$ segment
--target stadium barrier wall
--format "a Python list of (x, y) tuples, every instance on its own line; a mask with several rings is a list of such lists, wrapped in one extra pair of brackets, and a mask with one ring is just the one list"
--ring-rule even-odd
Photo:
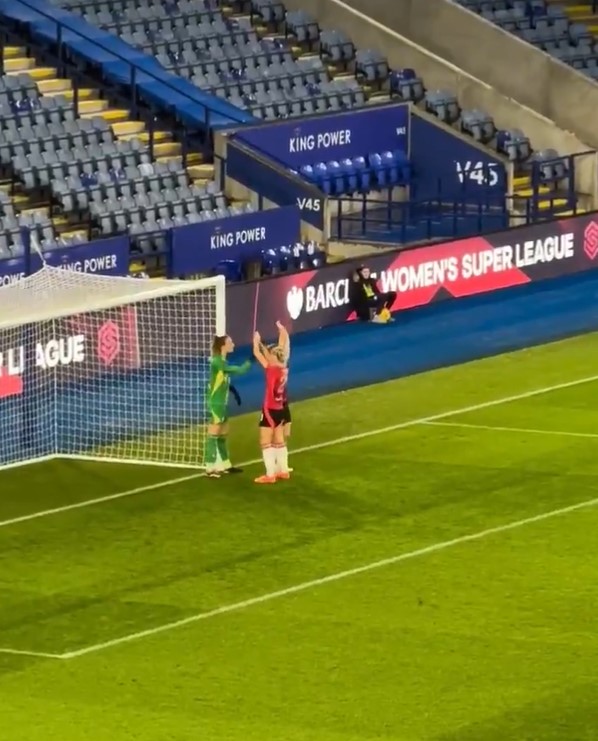
[[(491, 292), (511, 287), (529, 285), (553, 278), (598, 269), (598, 212), (561, 220), (540, 223), (487, 235), (416, 248), (383, 252), (368, 257), (366, 262), (379, 281), (381, 290), (398, 292), (392, 310), (399, 311)], [(276, 318), (287, 323), (293, 333), (302, 332), (353, 321), (355, 317), (349, 305), (349, 289), (352, 271), (364, 261), (356, 259), (318, 269), (228, 287), (227, 293), (227, 316), (228, 330), (238, 343), (250, 343), (254, 325), (265, 326)]]
[(259, 260), (263, 251), (272, 248), (295, 245), (300, 239), (300, 213), (298, 207), (294, 205), (249, 213), (231, 217), (178, 227), (172, 230), (171, 251), (169, 262), (169, 277), (185, 277), (195, 274), (210, 271), (220, 260)]
[(566, 64), (450, 0), (434, 0), (433, 4), (418, 0), (393, 0), (392, 4), (383, 0), (345, 0), (347, 5), (366, 14), (382, 24), (404, 35), (443, 58), (491, 85), (498, 91), (553, 121), (563, 130), (573, 132), (590, 147), (598, 148), (598, 132), (594, 124), (595, 111), (598, 107), (598, 87), (594, 81)]
[[(177, 227), (155, 235), (141, 235), (136, 237), (140, 243), (155, 236), (163, 236), (164, 250), (144, 252), (136, 248), (128, 234), (44, 252), (44, 259), (47, 264), (81, 272), (118, 276), (128, 275), (131, 264), (141, 262), (145, 259), (153, 261), (164, 257), (168, 277), (189, 277), (215, 269), (222, 260), (236, 260), (253, 261), (260, 260), (263, 250), (295, 245), (300, 239), (299, 209), (293, 206), (248, 213)], [(22, 229), (22, 239), (24, 246), (23, 256), (0, 260), (0, 286), (13, 283), (38, 270), (43, 263), (32, 243), (28, 229)]]
[[(47, 264), (79, 272), (93, 273), (102, 275), (123, 276), (128, 275), (130, 259), (130, 241), (128, 235), (123, 235), (50, 251), (44, 253), (44, 258)], [(42, 262), (38, 254), (31, 246), (27, 231), (23, 230), (24, 252), (22, 256), (7, 260), (0, 260), (0, 286), (7, 285), (17, 282), (24, 277), (40, 269)]]
[(248, 145), (292, 170), (299, 170), (302, 166), (364, 155), (373, 151), (401, 151), (410, 156), (410, 105), (406, 103), (391, 104), (299, 119), (245, 127), (233, 133), (233, 139)]
[[(429, 89), (445, 89), (455, 93), (462, 108), (484, 110), (491, 114), (498, 128), (503, 129), (519, 128), (529, 135), (536, 150), (551, 148), (564, 155), (587, 151), (591, 143), (572, 133), (575, 129), (571, 125), (564, 131), (542, 112), (537, 112), (516, 98), (501, 93), (500, 85), (491, 85), (481, 77), (466, 71), (450, 61), (406, 37), (404, 29), (410, 27), (399, 25), (400, 12), (395, 2), (390, 3), (385, 0), (352, 0), (350, 5), (342, 0), (286, 0), (285, 5), (290, 10), (304, 10), (315, 16), (323, 27), (337, 28), (348, 34), (358, 48), (372, 48), (383, 52), (393, 70), (412, 66), (423, 79)], [(586, 206), (590, 209), (598, 208), (596, 193), (596, 157), (578, 172), (578, 191), (593, 195), (594, 199)], [(501, 75), (504, 68), (502, 62), (508, 54), (503, 51), (489, 54), (486, 46), (475, 35), (470, 38), (470, 46), (475, 43), (486, 56), (487, 64), (497, 64), (495, 75)], [(462, 43), (461, 37), (452, 37), (437, 20), (434, 24), (435, 34), (445, 34), (449, 45)], [(427, 8), (430, 15), (436, 12), (436, 0), (431, 4), (415, 0), (412, 7)], [(524, 62), (514, 74), (521, 77), (526, 66)], [(593, 114), (587, 114), (588, 125), (592, 126)], [(573, 97), (571, 106), (578, 100)], [(438, 2), (443, 6), (450, 3)]]

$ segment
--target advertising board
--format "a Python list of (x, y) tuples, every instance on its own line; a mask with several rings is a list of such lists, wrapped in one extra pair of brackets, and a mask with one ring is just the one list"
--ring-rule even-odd
[(302, 119), (245, 128), (235, 134), (233, 139), (245, 143), (293, 170), (322, 161), (326, 162), (367, 155), (371, 153), (397, 150), (408, 153), (409, 147), (410, 105), (404, 103), (377, 106)]
[(300, 221), (298, 208), (293, 205), (282, 208), (275, 208), (178, 227), (172, 231), (172, 249), (170, 269), (172, 277), (184, 277), (213, 269), (222, 260), (247, 260), (258, 259), (263, 250), (296, 244), (300, 236)]
[[(388, 252), (368, 257), (366, 261), (376, 278), (381, 291), (395, 291), (397, 295), (392, 311), (405, 310), (436, 302), (472, 296), (598, 268), (598, 213), (594, 213), (471, 238), (405, 250)], [(227, 314), (228, 330), (238, 343), (249, 343), (252, 333), (254, 316), (258, 327), (268, 327), (277, 319), (284, 321), (295, 333), (355, 320), (349, 302), (349, 289), (352, 272), (361, 264), (362, 260), (351, 260), (315, 270), (281, 276), (259, 282), (229, 287), (227, 295)]]
[[(123, 276), (128, 274), (130, 253), (129, 240), (128, 236), (124, 235), (66, 247), (44, 253), (44, 258), (49, 265), (79, 272), (91, 273), (102, 275)], [(27, 259), (24, 255), (6, 260), (0, 260), (0, 286), (7, 285), (17, 282), (27, 275)], [(32, 251), (30, 258), (30, 272), (34, 272), (40, 268), (42, 263), (37, 254)]]

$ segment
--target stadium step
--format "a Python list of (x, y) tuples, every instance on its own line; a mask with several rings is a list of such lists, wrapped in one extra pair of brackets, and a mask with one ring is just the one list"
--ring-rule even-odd
[(154, 158), (159, 161), (163, 158), (169, 158), (180, 157), (182, 146), (180, 142), (161, 142), (154, 145)]
[(12, 58), (23, 58), (27, 57), (27, 53), (25, 47), (13, 46), (6, 46), (3, 50), (3, 56), (4, 60)]
[(214, 166), (211, 164), (203, 164), (201, 165), (196, 165), (188, 167), (187, 170), (190, 178), (195, 182), (197, 181), (210, 180), (214, 178)]
[(4, 60), (4, 69), (5, 73), (11, 73), (29, 72), (36, 64), (35, 60), (26, 56), (9, 58)]
[(569, 201), (565, 198), (550, 198), (546, 199), (539, 199), (536, 206), (539, 210), (546, 210), (551, 209), (556, 211), (560, 208), (565, 208), (569, 206)]
[(539, 186), (535, 191), (531, 187), (523, 188), (516, 188), (514, 191), (514, 196), (518, 197), (527, 198), (533, 196), (535, 192), (541, 195), (545, 194), (550, 193), (550, 188), (546, 186)]
[(145, 125), (142, 121), (127, 120), (113, 123), (111, 127), (115, 135), (120, 138), (123, 138), (127, 136), (136, 136), (145, 130)]

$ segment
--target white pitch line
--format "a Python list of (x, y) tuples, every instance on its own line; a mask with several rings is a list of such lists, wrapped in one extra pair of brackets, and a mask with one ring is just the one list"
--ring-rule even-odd
[(598, 433), (590, 433), (556, 430), (547, 430), (532, 428), (525, 428), (477, 424), (435, 421), (422, 422), (422, 425), (438, 427), (459, 428), (475, 430), (480, 430), (504, 432), (530, 434), (591, 439), (598, 439)]
[[(290, 450), (292, 455), (313, 451), (370, 437), (433, 422), (458, 415), (477, 411), (577, 386), (598, 380), (598, 375), (583, 378), (488, 401), (391, 425), (384, 427)], [(125, 498), (139, 494), (173, 486), (201, 478), (205, 476), (204, 472), (200, 472), (170, 479), (96, 498), (36, 512), (1, 521), (0, 528), (63, 513)], [(243, 467), (262, 463), (261, 458), (247, 461), (238, 465)]]
[(592, 507), (598, 504), (598, 498), (586, 501), (480, 531), (476, 533), (465, 535), (351, 569), (308, 581), (242, 601), (226, 605), (159, 626), (127, 635), (111, 640), (61, 654), (59, 658), (66, 660), (80, 657), (144, 638), (149, 637), (212, 618), (241, 610), (291, 595), (378, 569), (448, 549), (452, 547), (516, 529), (521, 527)]
[(63, 655), (59, 654), (55, 654), (42, 652), (38, 652), (25, 650), (21, 650), (8, 648), (0, 648), (0, 654), (23, 656), (35, 657), (53, 659), (63, 659)]

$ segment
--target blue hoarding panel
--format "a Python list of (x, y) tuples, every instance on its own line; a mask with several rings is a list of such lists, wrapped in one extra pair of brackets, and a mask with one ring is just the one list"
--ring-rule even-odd
[(298, 176), (285, 171), (277, 164), (270, 162), (250, 148), (230, 141), (227, 148), (226, 176), (249, 188), (262, 197), (280, 206), (295, 206), (299, 208), (301, 219), (320, 230), (324, 230), (324, 218), (325, 196), (317, 187), (304, 181)]
[(298, 207), (291, 206), (262, 211), (180, 227), (173, 230), (170, 272), (174, 276), (186, 276), (213, 269), (222, 260), (250, 260), (259, 258), (263, 250), (294, 244), (300, 239), (300, 219)]
[(471, 144), (444, 128), (414, 113), (411, 118), (411, 138), (410, 157), (413, 169), (414, 181), (411, 194), (412, 198), (422, 199), (426, 198), (467, 199), (473, 202), (503, 200), (507, 192), (507, 174), (505, 164), (496, 156), (478, 146)]
[[(44, 253), (44, 259), (48, 265), (75, 271), (102, 275), (123, 276), (128, 274), (130, 257), (128, 236), (124, 235), (66, 247)], [(0, 260), (0, 286), (17, 282), (27, 275), (27, 268), (29, 263), (29, 272), (35, 272), (42, 266), (42, 262), (38, 254), (32, 250), (29, 261), (26, 256), (5, 260)]]
[(312, 165), (322, 161), (326, 162), (367, 155), (371, 153), (399, 150), (407, 154), (409, 145), (410, 105), (404, 103), (316, 117), (299, 121), (294, 120), (244, 129), (235, 135), (236, 139), (251, 146), (289, 168), (296, 170), (305, 165)]
[(44, 254), (45, 261), (50, 265), (80, 272), (117, 276), (124, 276), (128, 274), (129, 268), (129, 237), (125, 235), (50, 251)]

